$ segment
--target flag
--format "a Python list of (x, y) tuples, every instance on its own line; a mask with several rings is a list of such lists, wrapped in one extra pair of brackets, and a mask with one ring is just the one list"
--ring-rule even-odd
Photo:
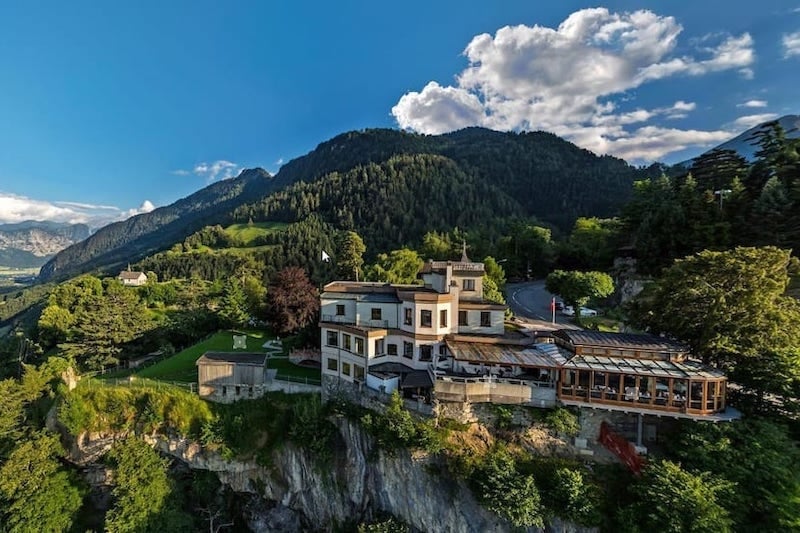
[(556, 305), (555, 301), (555, 297), (553, 297), (550, 304), (550, 309), (551, 311), (555, 311)]
[(329, 255), (323, 250), (321, 253), (321, 260), (324, 262), (330, 262), (331, 259)]

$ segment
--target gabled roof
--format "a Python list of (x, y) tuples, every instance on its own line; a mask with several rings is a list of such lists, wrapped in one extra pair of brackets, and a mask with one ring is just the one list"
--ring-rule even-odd
[(121, 271), (118, 277), (120, 279), (125, 279), (134, 280), (138, 279), (142, 276), (146, 276), (145, 272), (133, 271)]
[(589, 330), (571, 330), (564, 329), (553, 332), (553, 335), (569, 342), (574, 345), (585, 346), (599, 346), (618, 349), (638, 350), (660, 352), (688, 352), (689, 350), (686, 345), (670, 339), (649, 334), (640, 334), (604, 332)]
[(233, 364), (251, 366), (264, 366), (266, 362), (266, 353), (240, 352), (206, 352), (197, 360), (196, 365), (207, 364), (213, 365), (218, 364)]

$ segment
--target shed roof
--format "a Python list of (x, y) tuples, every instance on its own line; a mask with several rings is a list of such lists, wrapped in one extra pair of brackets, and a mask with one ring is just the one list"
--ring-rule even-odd
[(406, 374), (400, 385), (400, 388), (429, 388), (433, 387), (433, 382), (428, 371), (422, 370), (415, 370)]
[(204, 364), (232, 364), (252, 366), (262, 366), (265, 364), (267, 355), (265, 353), (243, 352), (206, 352), (196, 362), (197, 365)]
[(518, 345), (472, 342), (447, 341), (447, 345), (456, 360), (489, 364), (509, 365), (525, 367), (550, 368), (555, 368), (565, 364), (566, 358), (556, 345), (546, 343), (523, 346)]

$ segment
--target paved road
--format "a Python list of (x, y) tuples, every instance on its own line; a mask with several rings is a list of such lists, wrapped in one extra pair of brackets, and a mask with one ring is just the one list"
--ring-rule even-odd
[(569, 318), (557, 312), (555, 317), (556, 323), (552, 322), (552, 313), (550, 307), (553, 295), (547, 291), (543, 280), (522, 283), (506, 284), (506, 299), (509, 306), (514, 313), (516, 317), (529, 324), (532, 328), (541, 329), (577, 328)]

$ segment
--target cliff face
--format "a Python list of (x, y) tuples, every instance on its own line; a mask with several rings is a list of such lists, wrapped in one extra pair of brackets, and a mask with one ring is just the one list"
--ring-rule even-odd
[[(271, 466), (263, 466), (248, 460), (228, 460), (192, 441), (155, 435), (144, 438), (160, 452), (185, 462), (190, 468), (212, 471), (235, 492), (257, 496), (271, 503), (251, 513), (248, 520), (254, 531), (277, 530), (269, 526), (279, 519), (282, 531), (291, 531), (301, 524), (304, 528), (325, 529), (332, 525), (357, 522), (370, 519), (378, 512), (391, 513), (419, 530), (428, 532), (451, 531), (480, 533), (513, 531), (512, 527), (481, 507), (464, 484), (440, 470), (437, 460), (426, 455), (400, 451), (392, 455), (376, 448), (371, 438), (354, 423), (340, 418), (337, 425), (341, 439), (331, 464), (321, 465), (303, 449), (288, 444), (275, 452)], [(80, 465), (89, 465), (95, 462), (108, 450), (119, 435), (82, 434), (74, 441), (71, 451), (71, 460)], [(553, 524), (550, 530), (569, 532), (583, 531), (568, 524)]]
[(18, 224), (6, 224), (0, 225), (0, 264), (20, 268), (41, 266), (52, 255), (67, 247), (88, 237), (90, 228), (83, 224), (75, 224), (71, 225), (42, 222), (25, 222)]

